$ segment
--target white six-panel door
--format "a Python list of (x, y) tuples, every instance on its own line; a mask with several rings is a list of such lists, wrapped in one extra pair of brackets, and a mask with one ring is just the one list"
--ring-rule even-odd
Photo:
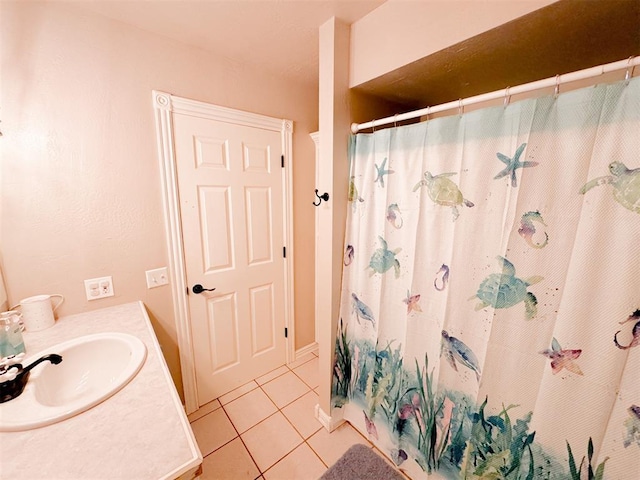
[[(176, 164), (185, 261), (186, 282), (189, 289), (188, 306), (191, 322), (198, 404), (202, 405), (235, 388), (285, 363), (285, 283), (283, 211), (282, 137), (281, 132), (194, 116), (173, 113), (173, 126)], [(197, 284), (216, 290), (193, 294), (193, 286)]]

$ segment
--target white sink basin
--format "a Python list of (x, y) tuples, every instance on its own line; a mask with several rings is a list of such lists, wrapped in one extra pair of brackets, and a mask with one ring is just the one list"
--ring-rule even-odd
[(143, 342), (134, 336), (122, 333), (101, 333), (76, 338), (53, 346), (26, 359), (22, 363), (25, 367), (45, 354), (55, 353), (62, 356), (63, 360), (58, 366), (46, 362), (34, 367), (24, 392), (19, 396), (7, 402), (0, 404), (0, 431), (16, 431), (33, 429), (61, 421), (87, 410), (113, 395), (125, 386), (139, 371), (146, 357), (146, 347)]

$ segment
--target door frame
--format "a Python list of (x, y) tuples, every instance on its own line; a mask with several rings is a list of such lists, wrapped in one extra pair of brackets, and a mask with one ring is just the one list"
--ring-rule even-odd
[(294, 280), (293, 259), (294, 248), (293, 239), (293, 209), (292, 146), (293, 124), (291, 120), (275, 118), (253, 113), (228, 108), (176, 96), (165, 92), (153, 90), (152, 94), (155, 117), (158, 154), (160, 167), (166, 242), (168, 247), (169, 269), (185, 402), (186, 414), (192, 413), (198, 409), (194, 352), (188, 301), (188, 290), (184, 257), (184, 248), (181, 224), (172, 114), (176, 113), (194, 116), (218, 121), (280, 132), (285, 165), (282, 169), (283, 193), (283, 224), (286, 253), (284, 260), (285, 269), (284, 290), (284, 321), (288, 334), (285, 341), (286, 349), (286, 362), (289, 363), (295, 359), (295, 326), (293, 321), (294, 305), (293, 284)]

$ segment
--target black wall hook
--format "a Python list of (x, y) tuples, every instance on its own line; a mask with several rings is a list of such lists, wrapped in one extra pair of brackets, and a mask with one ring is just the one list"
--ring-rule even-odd
[(318, 203), (313, 202), (314, 207), (315, 206), (319, 206), (321, 203), (323, 199), (325, 202), (329, 200), (329, 196), (328, 192), (323, 193), (325, 194), (319, 195), (318, 194), (318, 189), (315, 189), (315, 194), (318, 199)]

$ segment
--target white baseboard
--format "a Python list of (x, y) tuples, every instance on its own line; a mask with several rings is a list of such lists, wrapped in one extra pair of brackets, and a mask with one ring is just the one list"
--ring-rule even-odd
[(324, 412), (320, 407), (319, 404), (316, 404), (314, 410), (316, 418), (330, 433), (346, 421), (342, 417), (342, 412), (343, 411), (339, 410), (339, 417), (337, 416), (332, 417)]
[(312, 342), (306, 346), (296, 350), (295, 353), (295, 360), (299, 359), (303, 356), (308, 354), (309, 353), (313, 353), (317, 352), (318, 348), (318, 344), (316, 342)]

